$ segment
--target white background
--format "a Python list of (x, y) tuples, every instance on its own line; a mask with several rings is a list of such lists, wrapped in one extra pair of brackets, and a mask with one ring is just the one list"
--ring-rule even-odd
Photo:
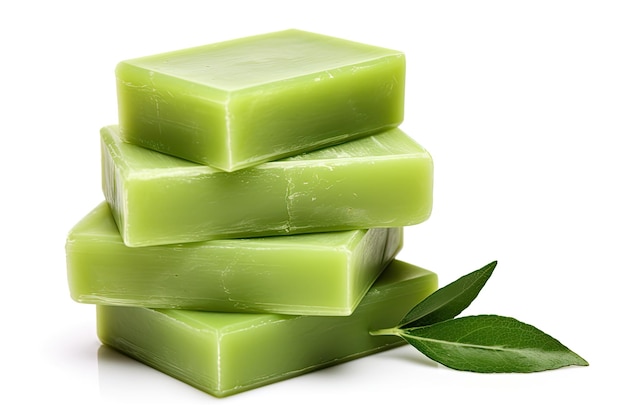
[[(155, 415), (192, 412), (202, 415), (243, 412), (311, 416), (326, 412), (404, 412), (413, 415), (560, 415), (624, 415), (624, 325), (623, 321), (625, 226), (623, 143), (626, 139), (626, 6), (620, 1), (325, 1), (129, 1), (96, 2), (20, 2), (18, 6), (0, 5), (0, 82), (2, 214), (2, 341), (0, 345), (2, 392), (0, 406), (20, 415), (41, 407), (70, 415), (129, 414)], [(71, 301), (66, 281), (64, 244), (67, 231), (101, 200), (98, 132), (101, 126), (117, 122), (114, 69), (119, 60), (288, 28), (298, 28), (405, 51), (407, 58), (406, 113), (402, 128), (431, 152), (436, 168), (434, 212), (427, 222), (406, 229), (406, 246), (398, 257), (438, 272), (442, 285), (495, 259), (500, 262), (491, 280), (466, 314), (491, 313), (511, 316), (541, 328), (587, 359), (591, 365), (525, 375), (486, 375), (456, 372), (435, 364), (408, 346), (219, 400), (103, 347), (95, 336), (95, 307)]]

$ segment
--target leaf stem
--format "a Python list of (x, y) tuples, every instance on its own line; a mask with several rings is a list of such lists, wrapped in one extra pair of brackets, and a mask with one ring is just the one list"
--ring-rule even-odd
[(402, 337), (402, 335), (403, 331), (396, 327), (392, 327), (394, 328), (389, 328), (370, 331), (369, 334), (373, 336), (393, 335), (395, 336)]

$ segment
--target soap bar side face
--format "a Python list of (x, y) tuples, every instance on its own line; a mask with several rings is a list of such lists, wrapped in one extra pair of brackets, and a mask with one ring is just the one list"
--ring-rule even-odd
[[(362, 299), (375, 281), (370, 280), (369, 277), (374, 276), (379, 277), (394, 259), (403, 246), (404, 240), (403, 228), (381, 228), (379, 229), (370, 229), (366, 235), (359, 242), (349, 266), (351, 275), (355, 282), (350, 287), (350, 292), (346, 298), (362, 302)], [(353, 312), (358, 307), (358, 303), (354, 303), (352, 307)], [(381, 268), (380, 265), (385, 265), (385, 268)]]
[(144, 147), (228, 171), (232, 171), (337, 143), (399, 125), (404, 117), (405, 57), (401, 52), (296, 30), (290, 30), (119, 62), (116, 69), (119, 123), (126, 140)]
[(66, 244), (67, 271), (70, 294), (75, 301), (86, 303), (237, 312), (268, 312), (288, 314), (327, 315), (350, 315), (376, 278), (402, 247), (402, 228), (360, 230), (277, 237), (221, 240), (193, 243), (132, 248), (124, 245), (111, 214), (107, 203), (102, 203), (79, 222), (69, 233)]
[(419, 223), (429, 218), (432, 207), (433, 164), (429, 153), (397, 128), (336, 146), (231, 173), (219, 171), (123, 142), (116, 126), (101, 129), (103, 157), (103, 192), (111, 207), (126, 245), (135, 247), (210, 240), (214, 239), (296, 234), (384, 227), (400, 227)]
[[(228, 110), (235, 118), (229, 122), (232, 158), (240, 163), (234, 169), (260, 164), (260, 162), (274, 160), (346, 141), (397, 126), (402, 122), (404, 115), (404, 55), (382, 58), (364, 65), (333, 70), (284, 82), (274, 88), (246, 93), (239, 92), (233, 95), (229, 103)], [(238, 119), (245, 122), (236, 123)], [(207, 160), (199, 162), (208, 164)]]
[(374, 163), (353, 164), (348, 161), (329, 164), (326, 170), (320, 167), (313, 176), (306, 167), (299, 169), (294, 166), (290, 171), (289, 233), (300, 233), (309, 231), (310, 218), (326, 218), (333, 219), (334, 224), (349, 228), (358, 228), (365, 224), (370, 224), (376, 227), (393, 227), (401, 224), (408, 225), (420, 223), (428, 219), (431, 213), (433, 188), (432, 184), (433, 168), (429, 160), (417, 161), (413, 158), (380, 159)]
[(228, 137), (227, 110), (228, 96), (225, 92), (166, 75), (122, 62), (116, 68), (119, 124), (129, 142), (170, 155), (185, 157), (185, 155), (211, 155), (211, 159), (228, 165), (231, 158)]
[[(351, 316), (345, 317), (326, 317), (211, 313), (180, 310), (152, 310), (133, 307), (98, 306), (98, 334), (101, 341), (149, 365), (215, 396), (223, 397), (380, 351), (403, 343), (399, 338), (388, 336), (369, 336), (369, 330), (394, 326), (415, 304), (437, 289), (437, 277), (434, 273), (394, 260), (377, 281)], [(136, 329), (162, 327), (168, 322), (182, 330), (173, 335), (168, 328), (155, 337), (141, 334)], [(203, 346), (212, 355), (202, 355)], [(219, 374), (214, 379), (213, 369)]]
[[(286, 220), (289, 216), (285, 202), (285, 191), (288, 187), (284, 174), (278, 171), (266, 170), (256, 170), (251, 172), (243, 171), (232, 173), (217, 172), (209, 175), (178, 175), (174, 172), (171, 176), (128, 179), (125, 184), (127, 198), (124, 202), (127, 206), (127, 222), (126, 226), (128, 235), (143, 236), (143, 242), (127, 242), (133, 246), (200, 241), (211, 239), (239, 237), (250, 237), (280, 234), (263, 232), (285, 230), (288, 226)], [(188, 235), (184, 238), (177, 237), (182, 234)]]
[(179, 379), (199, 389), (206, 386), (219, 386), (219, 350), (219, 346), (216, 342), (216, 332), (184, 325), (171, 316), (166, 315), (158, 310), (136, 307), (119, 307), (97, 305), (96, 309), (97, 313), (97, 335), (103, 343), (167, 374), (179, 376)]

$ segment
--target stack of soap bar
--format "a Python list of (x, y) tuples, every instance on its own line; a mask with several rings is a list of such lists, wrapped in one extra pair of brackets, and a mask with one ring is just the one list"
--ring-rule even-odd
[(103, 190), (127, 246), (147, 246), (214, 239), (292, 234), (380, 227), (398, 227), (420, 223), (429, 217), (432, 207), (433, 181), (433, 164), (430, 154), (398, 128), (316, 151), (266, 163), (232, 173), (228, 173), (123, 142), (115, 125), (101, 129), (103, 168)]
[(428, 152), (397, 127), (403, 121), (405, 60), (401, 52), (295, 30), (290, 30), (120, 62), (116, 69), (119, 124), (101, 128), (102, 191), (106, 199), (73, 227), (65, 241), (69, 293), (75, 301), (97, 304), (98, 337), (105, 344), (211, 394), (222, 397), (403, 344), (402, 338), (370, 335), (369, 331), (394, 326), (411, 308), (437, 288), (437, 276), (432, 272), (395, 260), (403, 242), (403, 227), (423, 222), (431, 215), (433, 188), (433, 160)]
[(338, 316), (351, 314), (374, 281), (399, 251), (402, 244), (402, 228), (360, 230), (277, 237), (219, 240), (195, 243), (134, 248), (124, 245), (106, 203), (102, 203), (82, 220), (69, 233), (66, 247), (69, 285), (72, 297), (79, 302), (212, 311), (265, 312), (289, 314)]
[(97, 306), (98, 335), (103, 342), (159, 370), (213, 395), (222, 397), (353, 359), (401, 344), (403, 340), (392, 336), (370, 336), (368, 331), (395, 326), (411, 308), (437, 288), (437, 277), (432, 272), (395, 260), (386, 270), (350, 317), (324, 317), (200, 312), (180, 310), (157, 310), (135, 307)]
[(288, 30), (151, 56), (123, 61), (116, 68), (119, 116), (119, 124), (128, 141), (149, 148), (228, 171), (232, 171), (329, 145), (398, 125), (402, 122), (404, 110), (405, 57), (401, 52), (297, 30)]

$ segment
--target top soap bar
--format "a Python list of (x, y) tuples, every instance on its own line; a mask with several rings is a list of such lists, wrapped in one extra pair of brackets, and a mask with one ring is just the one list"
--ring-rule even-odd
[(116, 71), (120, 130), (128, 142), (227, 171), (232, 171), (345, 141), (399, 125), (404, 115), (405, 56), (401, 52), (297, 30), (287, 30), (119, 62)]

